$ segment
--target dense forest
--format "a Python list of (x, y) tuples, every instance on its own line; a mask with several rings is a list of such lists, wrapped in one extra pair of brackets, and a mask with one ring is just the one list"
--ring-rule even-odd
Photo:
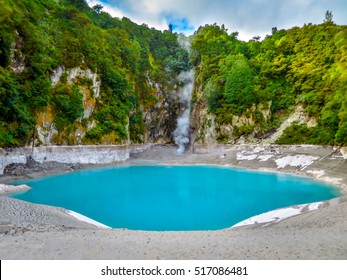
[(0, 27), (0, 146), (20, 146), (28, 143), (35, 133), (35, 126), (40, 112), (49, 106), (54, 117), (54, 123), (60, 137), (55, 143), (68, 143), (69, 132), (75, 130), (78, 125), (83, 126), (83, 101), (82, 90), (90, 86), (91, 80), (84, 78), (69, 84), (64, 73), (58, 84), (53, 86), (50, 78), (58, 67), (63, 66), (66, 70), (78, 67), (91, 70), (99, 75), (101, 82), (100, 98), (96, 101), (96, 109), (93, 113), (94, 126), (84, 135), (83, 143), (124, 143), (129, 137), (132, 142), (141, 142), (144, 127), (142, 111), (157, 102), (154, 85), (157, 83), (169, 90), (175, 77), (182, 71), (189, 68), (188, 52), (177, 43), (177, 35), (167, 31), (162, 32), (149, 28), (145, 25), (138, 25), (126, 18), (121, 19), (113, 18), (99, 6), (91, 8), (82, 0), (1, 0)]
[[(250, 115), (255, 122), (251, 125), (240, 127), (234, 127), (234, 134), (250, 134), (257, 127), (256, 137), (261, 138), (274, 131), (287, 116), (299, 105), (303, 106), (307, 115), (315, 120), (315, 124), (309, 127), (305, 124), (294, 123), (286, 129), (277, 143), (282, 144), (295, 144), (299, 143), (315, 144), (346, 145), (347, 141), (347, 26), (336, 26), (332, 20), (332, 14), (328, 12), (328, 19), (323, 23), (318, 25), (308, 24), (301, 28), (295, 27), (289, 30), (278, 30), (274, 27), (271, 35), (260, 41), (258, 35), (248, 42), (237, 40), (238, 32), (229, 34), (223, 26), (211, 25), (200, 27), (194, 36), (192, 61), (197, 71), (196, 84), (203, 91), (202, 98), (208, 105), (209, 111), (216, 116), (216, 121), (220, 124), (231, 124), (233, 116)], [(255, 105), (270, 103), (271, 117), (266, 120), (262, 114)], [(225, 135), (219, 135), (219, 140), (223, 142)], [(202, 100), (193, 100), (194, 103)]]
[[(37, 123), (42, 121), (42, 112), (51, 114), (57, 134), (54, 144), (76, 144), (76, 131), (81, 131), (83, 136), (79, 143), (88, 144), (109, 143), (141, 143), (147, 140), (142, 136), (150, 129), (145, 122), (145, 112), (152, 109), (160, 112), (156, 104), (163, 101), (160, 97), (160, 92), (174, 92), (180, 85), (176, 79), (180, 72), (195, 67), (195, 87), (191, 103), (192, 107), (205, 104), (219, 125), (232, 125), (234, 116), (245, 116), (253, 119), (253, 125), (235, 126), (230, 133), (237, 137), (253, 133), (254, 137), (260, 139), (272, 134), (300, 104), (311, 119), (315, 120), (314, 125), (294, 122), (276, 142), (280, 144), (306, 143), (310, 144), (347, 145), (347, 27), (335, 25), (331, 17), (319, 25), (309, 24), (287, 30), (272, 29), (272, 34), (261, 40), (258, 36), (247, 42), (239, 40), (237, 32), (228, 32), (224, 26), (208, 25), (201, 27), (190, 37), (191, 47), (190, 53), (178, 43), (178, 35), (169, 30), (161, 32), (145, 25), (137, 25), (127, 18), (113, 18), (99, 6), (89, 7), (84, 0), (0, 0), (0, 147), (10, 147), (28, 145), (37, 135)], [(97, 73), (100, 84), (100, 97), (93, 99), (96, 106), (88, 120), (83, 114), (88, 94), (93, 96), (92, 79), (80, 76), (70, 82), (68, 69), (77, 68)], [(261, 105), (270, 109), (270, 117), (266, 118), (259, 109)], [(51, 82), (59, 67), (64, 70), (56, 83)], [(230, 136), (219, 133), (217, 141), (227, 143)], [(36, 141), (36, 145), (44, 144)]]

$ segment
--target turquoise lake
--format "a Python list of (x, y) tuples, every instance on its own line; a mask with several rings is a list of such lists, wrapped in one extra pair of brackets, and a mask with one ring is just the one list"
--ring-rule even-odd
[(239, 169), (210, 166), (132, 166), (128, 167), (117, 167), (79, 171), (67, 174), (51, 176), (17, 182), (15, 184), (25, 183), (33, 188), (27, 192), (11, 195), (15, 198), (31, 202), (62, 207), (82, 214), (114, 228), (125, 228), (139, 230), (163, 231), (170, 230), (214, 230), (226, 228), (252, 216), (278, 208), (293, 205), (320, 201), (330, 199), (341, 195), (336, 188), (304, 178), (280, 174), (255, 172)]

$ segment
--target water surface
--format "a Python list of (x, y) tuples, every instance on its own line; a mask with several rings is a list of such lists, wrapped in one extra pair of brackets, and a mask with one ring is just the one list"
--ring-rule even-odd
[(63, 207), (75, 211), (114, 228), (122, 228), (146, 230), (213, 230), (226, 228), (252, 216), (271, 210), (292, 205), (327, 200), (341, 195), (336, 188), (301, 177), (280, 174), (255, 172), (239, 169), (210, 166), (133, 166), (129, 167), (116, 167), (81, 171), (17, 182), (27, 184), (33, 188), (25, 193), (11, 195), (16, 198), (31, 202)]

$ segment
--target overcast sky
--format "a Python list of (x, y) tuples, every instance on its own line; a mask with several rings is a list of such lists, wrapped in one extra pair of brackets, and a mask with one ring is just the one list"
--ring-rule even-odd
[(145, 23), (149, 26), (161, 30), (168, 29), (169, 23), (173, 24), (175, 32), (182, 32), (188, 35), (192, 34), (199, 26), (216, 23), (220, 25), (223, 23), (230, 33), (235, 31), (239, 31), (239, 39), (246, 40), (250, 40), (253, 36), (258, 35), (264, 38), (266, 34), (271, 34), (272, 27), (276, 27), (279, 29), (287, 29), (294, 26), (302, 26), (306, 23), (311, 23), (318, 24), (323, 22), (327, 9), (333, 12), (333, 21), (338, 24), (343, 25), (347, 25), (347, 0), (86, 0), (91, 7), (99, 3), (104, 6), (103, 10), (118, 18), (127, 17), (139, 24)]

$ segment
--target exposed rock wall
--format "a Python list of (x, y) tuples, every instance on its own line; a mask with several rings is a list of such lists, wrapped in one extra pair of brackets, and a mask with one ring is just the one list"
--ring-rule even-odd
[(53, 162), (71, 164), (109, 164), (127, 160), (130, 156), (131, 153), (138, 153), (143, 151), (151, 145), (136, 145), (132, 146), (114, 145), (93, 145), (91, 146), (47, 146), (35, 147), (34, 149), (27, 147), (3, 150), (5, 149), (0, 149), (0, 175), (2, 175), (6, 167), (12, 163), (25, 164), (32, 159), (38, 163)]
[[(261, 130), (260, 125), (256, 118), (255, 114), (260, 112), (265, 121), (271, 120), (271, 102), (254, 105), (241, 116), (234, 115), (227, 123), (221, 123), (215, 115), (209, 112), (204, 89), (197, 83), (193, 97), (191, 116), (191, 127), (190, 132), (191, 144), (214, 144), (218, 143), (239, 144), (256, 144), (260, 143), (267, 144), (275, 143), (281, 136), (284, 130), (294, 122), (305, 123), (310, 127), (317, 125), (316, 120), (308, 117), (301, 105), (297, 106), (293, 113), (288, 118), (284, 120), (278, 129), (261, 138), (257, 137)], [(61, 66), (56, 69), (51, 77), (52, 87), (56, 86), (62, 81), (70, 84), (76, 84), (83, 95), (83, 116), (74, 122), (73, 126), (69, 127), (68, 131), (59, 132), (54, 122), (54, 113), (50, 105), (38, 113), (36, 132), (37, 132), (35, 146), (70, 145), (80, 145), (87, 132), (96, 126), (93, 114), (95, 109), (97, 100), (100, 96), (100, 89), (101, 83), (98, 74), (90, 70), (77, 67), (69, 70)], [(173, 143), (173, 133), (176, 127), (176, 120), (183, 111), (183, 107), (178, 98), (179, 84), (174, 82), (169, 86), (164, 86), (149, 80), (156, 100), (151, 104), (142, 108), (144, 123), (144, 132), (142, 138), (142, 143), (149, 143), (166, 144)], [(82, 79), (89, 79), (89, 86), (78, 83)], [(129, 140), (122, 144), (130, 144)], [(105, 145), (109, 142), (102, 141)]]
[(11, 66), (12, 70), (16, 73), (22, 73), (25, 69), (25, 57), (22, 52), (23, 42), (24, 41), (23, 37), (20, 37), (17, 31), (15, 33), (17, 37), (17, 38), (13, 43), (11, 48), (12, 52), (11, 57)]
[(208, 110), (208, 106), (206, 102), (204, 90), (197, 88), (193, 97), (196, 101), (194, 104), (191, 116), (192, 134), (193, 144), (214, 144), (218, 143), (231, 144), (274, 144), (282, 136), (285, 129), (289, 127), (295, 122), (299, 124), (307, 124), (308, 127), (315, 127), (317, 123), (316, 119), (308, 116), (301, 104), (297, 105), (292, 114), (282, 119), (281, 124), (277, 129), (273, 129), (264, 135), (261, 122), (258, 118), (262, 118), (264, 123), (268, 122), (272, 119), (271, 107), (273, 102), (255, 104), (240, 116), (235, 115), (229, 118), (228, 123), (220, 123), (217, 117)]
[(85, 136), (86, 132), (95, 126), (95, 121), (91, 118), (95, 108), (96, 102), (100, 95), (100, 87), (101, 83), (97, 73), (95, 73), (89, 69), (82, 69), (79, 67), (71, 69), (65, 69), (62, 65), (56, 69), (51, 77), (52, 86), (56, 86), (61, 80), (64, 74), (68, 84), (78, 84), (78, 79), (87, 79), (91, 81), (91, 87), (84, 85), (78, 85), (79, 88), (83, 95), (83, 117), (75, 121), (75, 128), (71, 131), (69, 133), (68, 137), (69, 141), (64, 140), (62, 135), (58, 131), (54, 122), (54, 117), (51, 106), (49, 105), (42, 111), (38, 115), (38, 121), (36, 127), (38, 141), (35, 145), (44, 145), (46, 146), (60, 144), (80, 144), (81, 139)]
[(27, 160), (27, 153), (19, 153), (19, 150), (21, 149), (14, 149), (10, 151), (6, 151), (0, 148), (0, 175), (3, 175), (3, 172), (6, 166), (7, 166), (14, 163), (19, 164), (26, 164)]
[(310, 118), (304, 110), (304, 108), (300, 105), (298, 105), (294, 111), (281, 125), (271, 137), (264, 139), (263, 143), (266, 144), (271, 144), (276, 142), (283, 134), (284, 130), (291, 126), (294, 122), (297, 122), (298, 124), (302, 124), (306, 123), (308, 127), (313, 127), (317, 125), (317, 123), (315, 119), (314, 118)]
[(63, 74), (66, 73), (67, 75), (67, 82), (70, 84), (74, 83), (76, 78), (80, 77), (81, 78), (86, 78), (92, 80), (93, 84), (93, 89), (94, 93), (93, 94), (95, 98), (98, 98), (100, 94), (100, 87), (101, 83), (98, 77), (98, 74), (93, 72), (89, 69), (84, 70), (79, 67), (67, 70), (64, 66), (60, 66), (56, 69), (55, 69), (53, 74), (51, 77), (52, 86), (56, 86), (59, 82)]
[(216, 144), (218, 135), (216, 127), (215, 116), (209, 113), (206, 105), (202, 103), (198, 103), (192, 108), (191, 121), (191, 128), (192, 130), (191, 141), (194, 147), (195, 142), (197, 144)]
[(215, 115), (209, 112), (203, 93), (195, 95), (199, 100), (194, 105), (191, 116), (191, 121), (193, 133), (193, 144), (214, 144), (218, 143), (239, 144), (251, 143), (253, 144), (260, 143), (260, 139), (256, 139), (255, 135), (260, 131), (259, 125), (255, 119), (255, 110), (260, 111), (265, 121), (271, 117), (271, 102), (264, 104), (253, 105), (252, 108), (248, 109), (245, 115), (238, 116), (234, 115), (229, 123), (219, 123)]
[[(62, 65), (56, 69), (51, 77), (51, 83), (53, 87), (57, 86), (60, 82), (77, 85), (83, 96), (83, 117), (75, 121), (73, 127), (69, 127), (69, 132), (59, 132), (54, 121), (54, 113), (49, 105), (38, 114), (38, 119), (36, 129), (37, 133), (35, 146), (68, 145), (80, 145), (87, 132), (96, 126), (93, 113), (94, 113), (97, 101), (100, 97), (100, 89), (101, 83), (98, 74), (88, 69), (82, 69), (80, 66), (72, 69), (65, 69)], [(153, 103), (142, 107), (144, 123), (144, 133), (142, 139), (142, 143), (152, 143), (165, 144), (173, 142), (173, 131), (175, 130), (177, 117), (182, 110), (177, 93), (177, 89), (178, 85), (174, 81), (171, 85), (164, 86), (149, 80), (148, 83), (152, 86), (153, 94), (156, 98)], [(91, 81), (91, 87), (79, 82), (82, 78)], [(102, 143), (107, 144), (104, 140)]]
[(45, 146), (34, 148), (32, 155), (32, 158), (37, 162), (42, 163), (46, 161), (49, 162), (55, 162), (73, 164), (106, 164), (116, 162), (123, 161), (129, 158), (130, 153), (130, 149), (125, 146), (115, 146), (111, 145), (109, 146)]
[(144, 143), (151, 143), (164, 144), (173, 143), (173, 132), (176, 127), (176, 121), (181, 109), (178, 96), (176, 90), (174, 89), (163, 88), (159, 83), (154, 85), (155, 94), (157, 101), (153, 105), (146, 109), (145, 107), (143, 117), (144, 117), (145, 131), (143, 139)]

